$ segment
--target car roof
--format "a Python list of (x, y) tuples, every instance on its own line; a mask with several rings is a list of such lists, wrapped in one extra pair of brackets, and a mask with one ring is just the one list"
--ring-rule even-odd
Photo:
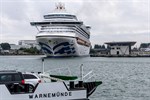
[[(39, 75), (35, 73), (23, 73), (24, 79), (26, 77), (24, 75), (31, 75), (37, 78), (38, 79), (40, 79)], [(31, 79), (32, 79), (32, 78), (31, 77)]]
[(21, 73), (15, 70), (0, 70), (0, 74), (4, 74), (15, 73)]
[(37, 73), (27, 72), (21, 74), (26, 75), (33, 75), (37, 77), (39, 77)]

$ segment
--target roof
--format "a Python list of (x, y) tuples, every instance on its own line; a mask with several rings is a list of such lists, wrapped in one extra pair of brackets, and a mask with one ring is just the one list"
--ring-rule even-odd
[(105, 42), (105, 44), (110, 45), (133, 45), (137, 42), (133, 41), (127, 41), (125, 42)]
[(13, 70), (0, 70), (0, 74), (6, 74), (15, 73), (19, 73), (17, 71)]

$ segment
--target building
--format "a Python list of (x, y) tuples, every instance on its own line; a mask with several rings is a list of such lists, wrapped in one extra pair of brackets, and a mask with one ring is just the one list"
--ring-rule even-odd
[(32, 46), (32, 47), (37, 44), (36, 40), (20, 40), (18, 43), (18, 45), (25, 45)]
[(18, 42), (18, 46), (19, 45), (23, 48), (28, 48), (35, 47), (39, 49), (39, 47), (36, 41), (37, 40), (21, 40)]
[(11, 50), (19, 50), (21, 47), (21, 45), (11, 44), (10, 43)]
[(107, 44), (110, 49), (110, 55), (115, 56), (127, 56), (131, 55), (131, 46), (132, 46), (137, 42), (131, 41), (129, 42), (108, 42), (104, 43)]
[(106, 48), (102, 48), (100, 49), (92, 49), (96, 52), (93, 53), (98, 56), (105, 56), (109, 54), (109, 50)]

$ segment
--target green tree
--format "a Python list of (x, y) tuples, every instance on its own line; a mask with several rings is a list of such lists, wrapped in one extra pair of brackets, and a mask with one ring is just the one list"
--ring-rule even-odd
[(103, 44), (101, 48), (105, 49), (105, 44), (104, 46)]
[(147, 48), (150, 44), (150, 43), (141, 43), (140, 48)]
[(95, 44), (94, 47), (94, 49), (99, 49), (99, 45), (97, 44)]
[(10, 50), (11, 48), (9, 43), (2, 43), (0, 44), (3, 50)]
[(36, 47), (33, 47), (29, 48), (22, 48), (18, 49), (28, 53), (33, 54), (40, 54), (40, 49), (39, 51)]

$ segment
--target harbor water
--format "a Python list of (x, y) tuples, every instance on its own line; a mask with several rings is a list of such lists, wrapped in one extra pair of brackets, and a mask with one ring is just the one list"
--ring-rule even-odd
[[(71, 71), (72, 75), (79, 75), (80, 71), (80, 65), (83, 64), (84, 68), (84, 73), (86, 73), (92, 70), (94, 70), (93, 71), (95, 75), (92, 79), (93, 80), (99, 80), (103, 82), (103, 84), (99, 86), (95, 92), (90, 96), (90, 100), (150, 100), (150, 58), (120, 58), (90, 57), (77, 57), (73, 58), (56, 58), (58, 59), (50, 58), (46, 58), (44, 63), (45, 67), (45, 71), (49, 71), (54, 74), (58, 73), (58, 70), (52, 71), (53, 69), (62, 68), (70, 68), (69, 74)], [(7, 69), (11, 70), (28, 71), (32, 71), (37, 72), (42, 71), (42, 63), (41, 59), (44, 58), (41, 56), (0, 56), (0, 70), (5, 70)], [(60, 70), (63, 72), (67, 74), (68, 72), (65, 70)]]

